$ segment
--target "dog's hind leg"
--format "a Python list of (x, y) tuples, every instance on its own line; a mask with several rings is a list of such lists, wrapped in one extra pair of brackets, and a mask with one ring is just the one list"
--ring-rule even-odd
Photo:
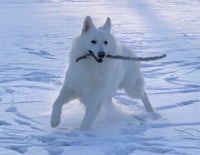
[(144, 92), (142, 97), (141, 98), (142, 101), (144, 105), (146, 111), (149, 112), (154, 112), (154, 110), (150, 102), (146, 93), (147, 92)]
[(145, 91), (144, 94), (141, 99), (142, 100), (144, 105), (147, 112), (150, 112), (148, 114), (149, 118), (153, 119), (154, 120), (161, 118), (161, 115), (155, 112), (150, 103), (147, 95)]
[(51, 126), (53, 127), (57, 127), (60, 123), (61, 119), (61, 115), (62, 109), (63, 104), (69, 102), (73, 97), (73, 93), (68, 87), (64, 85), (60, 92), (60, 93), (53, 105), (53, 107), (51, 117)]
[[(123, 84), (124, 89), (128, 96), (133, 97), (131, 98), (141, 99), (144, 105), (146, 111), (149, 112), (154, 112), (153, 107), (152, 107), (147, 95), (145, 91), (144, 90), (144, 81), (142, 77), (140, 77), (142, 76), (138, 77), (135, 81), (135, 83), (131, 83), (126, 81), (131, 81), (132, 78), (133, 79), (135, 78), (133, 77), (127, 80), (123, 83), (124, 85)], [(133, 74), (129, 75), (129, 76), (133, 76), (131, 75)], [(133, 81), (135, 80), (132, 80), (132, 82)]]

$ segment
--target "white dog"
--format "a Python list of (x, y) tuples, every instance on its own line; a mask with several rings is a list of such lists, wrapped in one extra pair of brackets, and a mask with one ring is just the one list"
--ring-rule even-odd
[[(144, 81), (140, 69), (140, 63), (136, 61), (128, 61), (108, 59), (106, 56), (108, 54), (113, 55), (136, 56), (133, 51), (128, 48), (124, 46), (118, 45), (114, 36), (110, 33), (111, 27), (111, 21), (109, 17), (101, 28), (96, 28), (93, 23), (91, 18), (89, 16), (84, 20), (82, 31), (80, 35), (75, 40), (72, 47), (69, 67), (67, 71), (64, 83), (59, 95), (54, 104), (53, 107), (51, 119), (51, 126), (54, 127), (58, 126), (61, 120), (61, 113), (63, 104), (68, 102), (73, 99), (78, 98), (81, 102), (85, 104), (86, 108), (85, 115), (80, 128), (82, 130), (88, 129), (96, 117), (102, 104), (108, 104), (112, 103), (112, 98), (115, 94), (118, 89), (123, 89), (127, 94), (129, 96), (133, 98), (141, 99), (144, 104), (146, 111), (150, 112), (154, 111), (148, 99), (147, 95), (144, 90)], [(93, 57), (89, 57), (78, 62), (76, 62), (77, 58), (88, 53), (92, 53)]]

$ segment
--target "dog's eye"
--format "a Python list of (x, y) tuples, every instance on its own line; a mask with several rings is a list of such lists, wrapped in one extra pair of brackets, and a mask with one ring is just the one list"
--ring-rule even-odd
[(104, 41), (104, 44), (107, 45), (108, 43), (108, 41)]
[(96, 44), (98, 42), (96, 40), (92, 40), (91, 42), (92, 44)]

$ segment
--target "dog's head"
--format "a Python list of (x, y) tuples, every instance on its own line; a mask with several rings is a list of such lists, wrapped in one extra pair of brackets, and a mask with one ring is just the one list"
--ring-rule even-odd
[(100, 63), (103, 62), (104, 57), (108, 54), (115, 53), (117, 47), (115, 38), (111, 35), (110, 30), (111, 32), (111, 22), (110, 18), (107, 18), (105, 23), (102, 27), (98, 28), (95, 27), (91, 18), (92, 17), (87, 16), (84, 21), (82, 31), (81, 33), (82, 45), (86, 53), (91, 53), (96, 57), (96, 61)]

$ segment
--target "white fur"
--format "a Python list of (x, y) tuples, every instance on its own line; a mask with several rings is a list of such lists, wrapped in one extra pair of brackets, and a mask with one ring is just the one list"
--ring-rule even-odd
[[(114, 37), (110, 32), (111, 26), (111, 22), (109, 18), (108, 18), (103, 26), (97, 29), (94, 25), (90, 17), (86, 17), (85, 22), (84, 20), (82, 31), (79, 37), (76, 38), (72, 47), (71, 51), (70, 64), (66, 74), (65, 80), (62, 88), (59, 95), (54, 104), (53, 107), (51, 119), (51, 126), (55, 127), (59, 125), (61, 118), (62, 105), (68, 102), (73, 99), (78, 98), (81, 102), (85, 104), (86, 110), (84, 118), (80, 127), (80, 129), (84, 130), (89, 128), (95, 119), (102, 104), (108, 104), (112, 102), (112, 98), (115, 94), (118, 89), (124, 89), (128, 96), (135, 98), (141, 99), (143, 101), (146, 111), (153, 112), (153, 109), (144, 90), (144, 81), (140, 69), (140, 63), (135, 61), (130, 61), (116, 60), (105, 58), (103, 58), (103, 62), (99, 63), (92, 57), (87, 58), (76, 62), (76, 58), (81, 56), (85, 54), (90, 50), (98, 57), (98, 52), (102, 51), (106, 54), (129, 56), (136, 56), (133, 51), (126, 47), (118, 45)], [(96, 41), (96, 44), (92, 43), (92, 39)], [(107, 44), (104, 42), (107, 41)]]

